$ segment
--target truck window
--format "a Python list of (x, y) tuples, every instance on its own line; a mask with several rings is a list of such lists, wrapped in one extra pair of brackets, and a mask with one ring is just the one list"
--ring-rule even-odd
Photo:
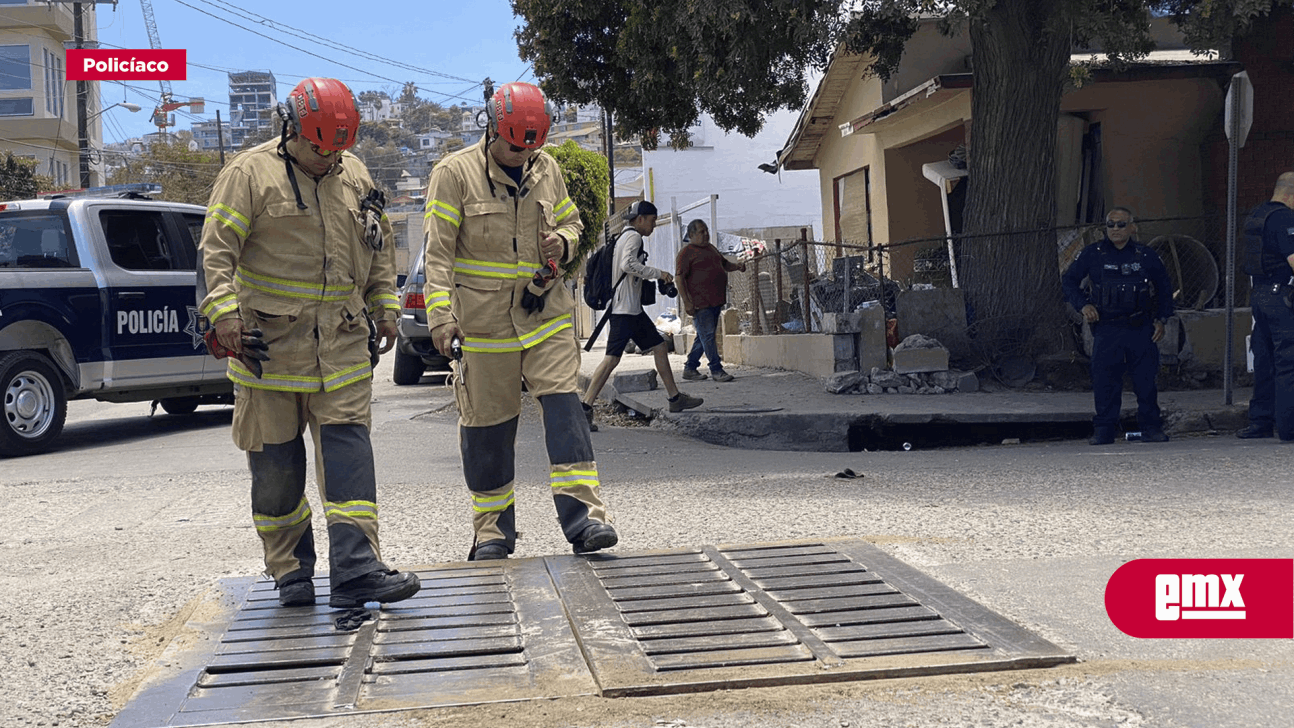
[(60, 268), (79, 267), (74, 248), (70, 246), (64, 218), (60, 215), (47, 213), (0, 215), (0, 268)]
[(112, 261), (120, 267), (131, 270), (183, 270), (187, 267), (168, 237), (164, 218), (160, 211), (124, 210), (108, 210), (100, 211), (100, 222), (105, 236)]

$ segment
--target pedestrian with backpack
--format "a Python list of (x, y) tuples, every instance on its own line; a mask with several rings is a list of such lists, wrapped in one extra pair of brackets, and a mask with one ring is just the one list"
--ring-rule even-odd
[[(700, 406), (704, 400), (683, 393), (677, 387), (668, 358), (668, 346), (643, 308), (644, 303), (654, 301), (655, 285), (649, 282), (658, 279), (666, 289), (673, 287), (673, 276), (668, 272), (646, 265), (647, 255), (643, 248), (643, 238), (655, 230), (658, 209), (650, 201), (637, 201), (624, 212), (628, 227), (616, 239), (611, 274), (615, 281), (610, 306), (610, 330), (605, 357), (595, 371), (583, 398), (583, 407), (592, 431), (596, 431), (592, 406), (604, 385), (618, 365), (628, 343), (632, 340), (639, 350), (654, 355), (655, 365), (667, 393), (670, 412), (679, 412)], [(652, 294), (649, 301), (646, 297), (648, 292)]]

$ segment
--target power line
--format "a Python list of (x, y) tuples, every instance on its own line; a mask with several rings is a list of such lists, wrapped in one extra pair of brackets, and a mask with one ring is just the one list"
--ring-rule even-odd
[(394, 66), (456, 81), (471, 82), (471, 80), (416, 66), (343, 45), (313, 34), (308, 34), (292, 26), (276, 21), (223, 0), (216, 0), (215, 4), (207, 0), (197, 0), (204, 4), (215, 7), (221, 6), (247, 20), (270, 26), (277, 30), (299, 38), (371, 60), (382, 62)]
[(376, 78), (398, 84), (402, 84), (403, 82), (360, 68), (343, 63), (335, 59), (331, 59), (251, 29), (227, 19), (201, 9), (182, 0), (174, 0), (179, 4), (183, 5), (195, 11), (253, 34), (310, 56), (353, 70), (364, 73)]

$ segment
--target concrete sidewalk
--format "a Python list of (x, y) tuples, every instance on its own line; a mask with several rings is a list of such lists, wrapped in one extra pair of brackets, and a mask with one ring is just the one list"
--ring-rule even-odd
[[(1013, 390), (986, 382), (981, 392), (936, 394), (832, 394), (825, 391), (823, 381), (800, 372), (724, 365), (737, 379), (727, 383), (681, 380), (684, 355), (670, 355), (672, 369), (682, 391), (705, 398), (702, 407), (681, 413), (669, 413), (665, 392), (654, 374), (653, 357), (627, 353), (600, 396), (653, 416), (683, 433), (714, 444), (749, 449), (840, 452), (892, 448), (905, 441), (931, 446), (1001, 441), (1008, 438), (1086, 438), (1094, 410), (1091, 391), (1055, 392)], [(1225, 405), (1222, 389), (1160, 392), (1159, 401), (1169, 436), (1217, 432), (1228, 434), (1245, 426), (1250, 388), (1239, 388), (1233, 391), (1233, 405)], [(581, 360), (581, 384), (583, 388), (605, 354), (601, 340)], [(1136, 403), (1132, 393), (1125, 390), (1122, 414), (1126, 424), (1135, 423)], [(655, 389), (638, 392), (645, 380), (653, 380)]]

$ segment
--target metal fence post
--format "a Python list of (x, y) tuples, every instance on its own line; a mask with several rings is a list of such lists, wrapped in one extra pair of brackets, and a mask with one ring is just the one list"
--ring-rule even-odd
[(752, 258), (752, 273), (750, 278), (752, 289), (752, 331), (754, 335), (759, 335), (763, 333), (761, 323), (763, 316), (763, 308), (759, 283), (760, 261), (760, 256), (757, 255)]
[(782, 246), (780, 239), (775, 239), (775, 250), (776, 254), (775, 263), (775, 293), (776, 297), (773, 323), (780, 332), (781, 324), (784, 323), (781, 319), (781, 309), (780, 302), (784, 300), (783, 281), (782, 271), (783, 267)]
[(804, 333), (812, 333), (811, 300), (809, 285), (810, 274), (809, 273), (809, 244), (807, 238), (807, 230), (801, 227), (801, 237), (803, 272), (802, 276), (803, 290), (803, 298), (804, 304), (803, 311)]
[(843, 256), (845, 262), (844, 267), (844, 284), (842, 300), (842, 314), (847, 316), (850, 312), (851, 296), (851, 261), (849, 256)]

